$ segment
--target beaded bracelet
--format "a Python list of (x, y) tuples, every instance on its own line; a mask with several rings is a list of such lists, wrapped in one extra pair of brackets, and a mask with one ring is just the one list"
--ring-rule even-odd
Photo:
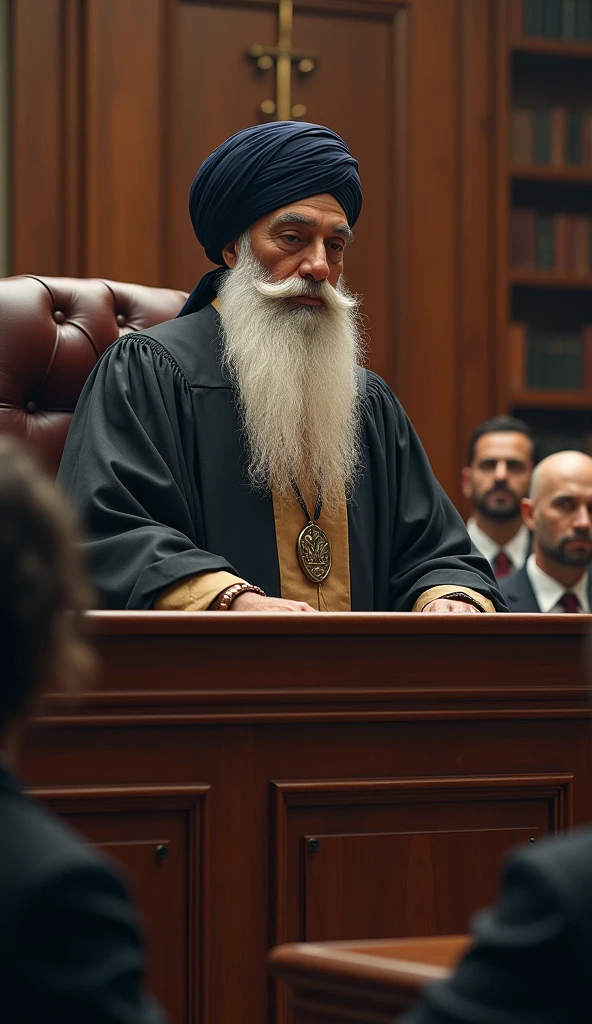
[(253, 592), (265, 597), (266, 595), (264, 591), (255, 585), (244, 582), (239, 582), (229, 587), (222, 591), (210, 606), (210, 610), (221, 611), (228, 610), (235, 599), (242, 593)]

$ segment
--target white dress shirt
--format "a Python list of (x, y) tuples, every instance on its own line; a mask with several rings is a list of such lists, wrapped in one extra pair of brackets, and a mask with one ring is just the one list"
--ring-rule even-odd
[(558, 603), (566, 592), (573, 593), (578, 599), (583, 612), (590, 613), (590, 607), (588, 597), (588, 570), (585, 571), (576, 584), (569, 588), (565, 587), (555, 579), (547, 574), (536, 564), (535, 555), (531, 554), (526, 563), (526, 571), (540, 609), (544, 613), (564, 613), (565, 609)]
[(496, 557), (500, 551), (504, 552), (509, 559), (515, 571), (522, 568), (527, 558), (530, 545), (530, 534), (526, 525), (522, 524), (516, 534), (505, 544), (501, 547), (484, 532), (478, 525), (475, 518), (471, 517), (467, 522), (467, 530), (472, 541), (488, 561), (493, 565)]

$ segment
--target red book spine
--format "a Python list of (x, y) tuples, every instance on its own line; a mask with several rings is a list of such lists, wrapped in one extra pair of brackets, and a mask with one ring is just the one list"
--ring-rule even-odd
[(583, 358), (584, 356), (583, 381), (584, 389), (592, 394), (592, 325), (586, 325), (583, 330)]
[(527, 165), (533, 163), (533, 126), (532, 111), (525, 109), (513, 109), (510, 115), (510, 147), (511, 161), (518, 166)]
[(510, 223), (510, 250), (509, 257), (511, 267), (525, 269), (534, 269), (536, 264), (536, 211), (522, 208), (512, 209)]
[(526, 339), (526, 324), (516, 322), (509, 324), (508, 335), (508, 345), (509, 349), (508, 358), (510, 385), (510, 389), (512, 393), (520, 392), (524, 387), (525, 383)]
[(562, 167), (565, 163), (566, 137), (566, 110), (562, 107), (553, 107), (551, 110), (551, 164)]
[(555, 271), (562, 273), (567, 272), (567, 250), (566, 245), (567, 229), (566, 216), (560, 213), (554, 217), (554, 244)]
[(583, 216), (574, 217), (575, 223), (575, 273), (582, 276), (586, 276), (589, 272), (589, 222), (587, 217)]
[(582, 111), (581, 126), (581, 160), (584, 165), (588, 166), (592, 166), (592, 109), (588, 108)]
[(574, 274), (576, 271), (576, 245), (577, 223), (578, 218), (572, 215), (565, 215), (566, 226), (565, 231), (565, 255), (566, 265), (565, 269), (567, 273)]

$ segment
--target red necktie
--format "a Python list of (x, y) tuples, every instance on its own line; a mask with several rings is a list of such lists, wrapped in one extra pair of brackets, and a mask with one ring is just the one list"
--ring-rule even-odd
[(562, 606), (565, 612), (572, 614), (581, 612), (581, 606), (579, 600), (576, 595), (570, 592), (565, 592), (558, 602), (558, 604)]
[(509, 575), (513, 572), (513, 565), (506, 553), (502, 550), (500, 550), (495, 557), (493, 562), (494, 572), (497, 579), (500, 579)]

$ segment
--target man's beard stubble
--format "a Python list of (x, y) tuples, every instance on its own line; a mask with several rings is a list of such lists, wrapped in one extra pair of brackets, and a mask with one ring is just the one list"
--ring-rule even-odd
[[(248, 447), (248, 475), (251, 485), (259, 491), (270, 487), (283, 498), (292, 494), (291, 479), (310, 493), (318, 482), (322, 489), (324, 508), (330, 514), (353, 488), (360, 462), (360, 413), (355, 371), (363, 350), (359, 327), (359, 301), (341, 285), (336, 290), (327, 282), (316, 282), (294, 277), (275, 283), (252, 253), (248, 235), (241, 236), (236, 267), (222, 274), (219, 288), (220, 314), (223, 331), (223, 365), (237, 392), (239, 409)], [(324, 306), (297, 306), (289, 301), (299, 294), (323, 298)]]
[(484, 517), (499, 522), (509, 520), (520, 517), (520, 497), (508, 488), (504, 489), (503, 493), (511, 495), (514, 500), (504, 507), (497, 506), (488, 500), (497, 493), (500, 493), (501, 488), (492, 488), (480, 496), (474, 494), (473, 499), (475, 506), (481, 513)]
[(549, 541), (538, 532), (537, 537), (540, 548), (547, 558), (560, 566), (586, 569), (592, 562), (592, 549), (584, 549), (579, 552), (570, 550), (569, 543), (578, 540), (590, 540), (590, 533), (579, 535), (575, 534), (562, 538), (560, 542), (554, 543)]

